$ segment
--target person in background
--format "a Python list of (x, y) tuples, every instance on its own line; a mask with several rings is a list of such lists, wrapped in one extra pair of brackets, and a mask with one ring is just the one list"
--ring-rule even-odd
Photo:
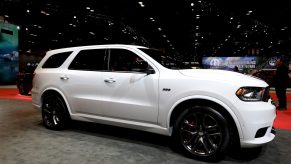
[(288, 67), (284, 64), (283, 59), (279, 58), (276, 62), (277, 69), (276, 70), (274, 78), (274, 85), (277, 97), (279, 101), (279, 105), (277, 106), (277, 110), (287, 110), (286, 93), (286, 92), (288, 81), (289, 76), (288, 75)]
[(234, 66), (233, 71), (235, 72), (239, 72), (239, 70), (237, 66)]

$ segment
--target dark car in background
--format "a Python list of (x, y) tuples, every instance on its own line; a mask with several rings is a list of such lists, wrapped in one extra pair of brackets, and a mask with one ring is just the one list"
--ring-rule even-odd
[(34, 75), (34, 71), (38, 64), (32, 64), (28, 63), (23, 70), (19, 71), (17, 75), (16, 84), (20, 94), (23, 95), (28, 95), (32, 88), (32, 80)]
[[(253, 73), (252, 72), (252, 76), (258, 77), (259, 78), (263, 80), (269, 84), (271, 86), (269, 87), (274, 87), (274, 76), (276, 72), (276, 69), (261, 69), (263, 70), (259, 70)], [(291, 70), (289, 70), (289, 77), (288, 88), (291, 88)]]

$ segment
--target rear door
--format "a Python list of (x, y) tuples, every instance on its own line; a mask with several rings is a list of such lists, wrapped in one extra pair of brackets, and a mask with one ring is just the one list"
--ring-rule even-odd
[(106, 63), (107, 65), (106, 58), (106, 49), (90, 49), (86, 50), (82, 50), (78, 53), (69, 66), (65, 74), (62, 75), (63, 77), (62, 87), (68, 99), (72, 113), (75, 114), (102, 115), (102, 108), (103, 110), (102, 103), (104, 98), (100, 88), (102, 88), (103, 83), (102, 78), (103, 73), (107, 68)]

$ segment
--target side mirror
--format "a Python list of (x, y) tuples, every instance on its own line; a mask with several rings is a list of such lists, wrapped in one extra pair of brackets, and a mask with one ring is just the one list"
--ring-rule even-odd
[(149, 69), (149, 65), (148, 62), (141, 60), (143, 61), (137, 61), (133, 64), (132, 71), (140, 72), (144, 72), (148, 74), (153, 74), (154, 72), (154, 70), (153, 69)]

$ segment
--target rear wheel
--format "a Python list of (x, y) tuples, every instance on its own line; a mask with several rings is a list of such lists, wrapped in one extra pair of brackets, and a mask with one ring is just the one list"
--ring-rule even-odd
[(194, 106), (187, 109), (180, 114), (174, 125), (173, 137), (177, 146), (183, 153), (192, 158), (211, 161), (219, 159), (225, 150), (229, 142), (229, 131), (227, 122), (223, 116), (218, 112), (211, 107), (201, 106)]
[(65, 128), (68, 123), (70, 119), (69, 115), (67, 111), (67, 108), (63, 100), (59, 95), (53, 94), (51, 95), (45, 96), (43, 100), (42, 113), (43, 123), (46, 128), (54, 130), (60, 130)]

